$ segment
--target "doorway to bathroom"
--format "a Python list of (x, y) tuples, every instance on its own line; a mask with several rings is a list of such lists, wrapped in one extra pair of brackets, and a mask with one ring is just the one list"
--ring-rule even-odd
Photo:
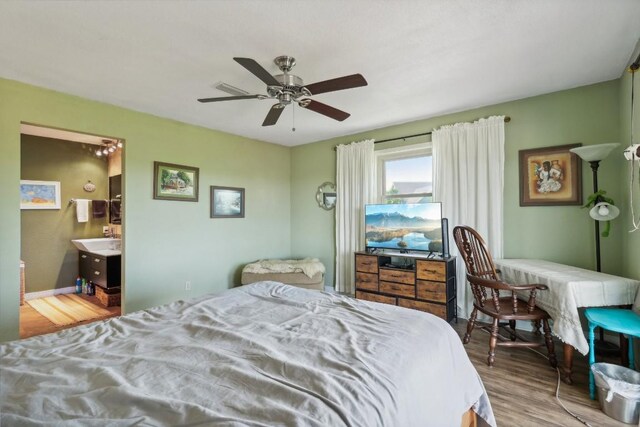
[(21, 163), (20, 167), (21, 219), (20, 331), (21, 339), (121, 315), (122, 281), (123, 198), (122, 159), (126, 141), (116, 137), (93, 135), (25, 123), (21, 123)]

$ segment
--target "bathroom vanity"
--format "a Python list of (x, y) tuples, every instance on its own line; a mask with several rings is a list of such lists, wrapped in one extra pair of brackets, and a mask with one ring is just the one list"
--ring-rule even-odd
[(94, 238), (92, 239), (77, 239), (72, 241), (79, 251), (79, 276), (96, 285), (96, 296), (105, 307), (120, 305), (121, 267), (121, 239), (115, 238)]
[(107, 256), (85, 251), (79, 251), (79, 273), (81, 277), (103, 288), (111, 288), (120, 287), (121, 277), (121, 254)]

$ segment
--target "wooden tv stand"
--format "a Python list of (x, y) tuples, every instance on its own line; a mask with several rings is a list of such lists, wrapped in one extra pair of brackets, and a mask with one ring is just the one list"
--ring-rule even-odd
[(355, 276), (356, 298), (399, 306), (428, 312), (442, 318), (447, 321), (457, 320), (456, 273), (455, 257), (441, 258), (429, 258), (423, 255), (396, 253), (389, 252), (372, 254), (364, 252), (355, 252)]

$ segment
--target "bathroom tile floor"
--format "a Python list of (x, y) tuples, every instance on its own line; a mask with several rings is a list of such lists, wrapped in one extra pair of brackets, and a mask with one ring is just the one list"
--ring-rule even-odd
[[(25, 303), (23, 306), (20, 306), (20, 338), (28, 338), (33, 336), (56, 332), (60, 330), (117, 316), (121, 315), (121, 306), (109, 307), (105, 308), (111, 313), (106, 316), (77, 323), (71, 325), (61, 326), (56, 325), (33, 309), (32, 307)], [(102, 307), (96, 296), (92, 296), (82, 295), (83, 298), (92, 303)]]

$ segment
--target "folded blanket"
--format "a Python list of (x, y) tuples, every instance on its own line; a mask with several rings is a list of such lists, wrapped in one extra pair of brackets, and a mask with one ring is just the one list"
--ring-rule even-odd
[(255, 273), (259, 274), (270, 273), (303, 273), (310, 278), (317, 273), (325, 273), (325, 266), (316, 258), (305, 258), (300, 260), (279, 260), (275, 259), (269, 260), (261, 260), (257, 262), (246, 265), (243, 270), (244, 273)]

